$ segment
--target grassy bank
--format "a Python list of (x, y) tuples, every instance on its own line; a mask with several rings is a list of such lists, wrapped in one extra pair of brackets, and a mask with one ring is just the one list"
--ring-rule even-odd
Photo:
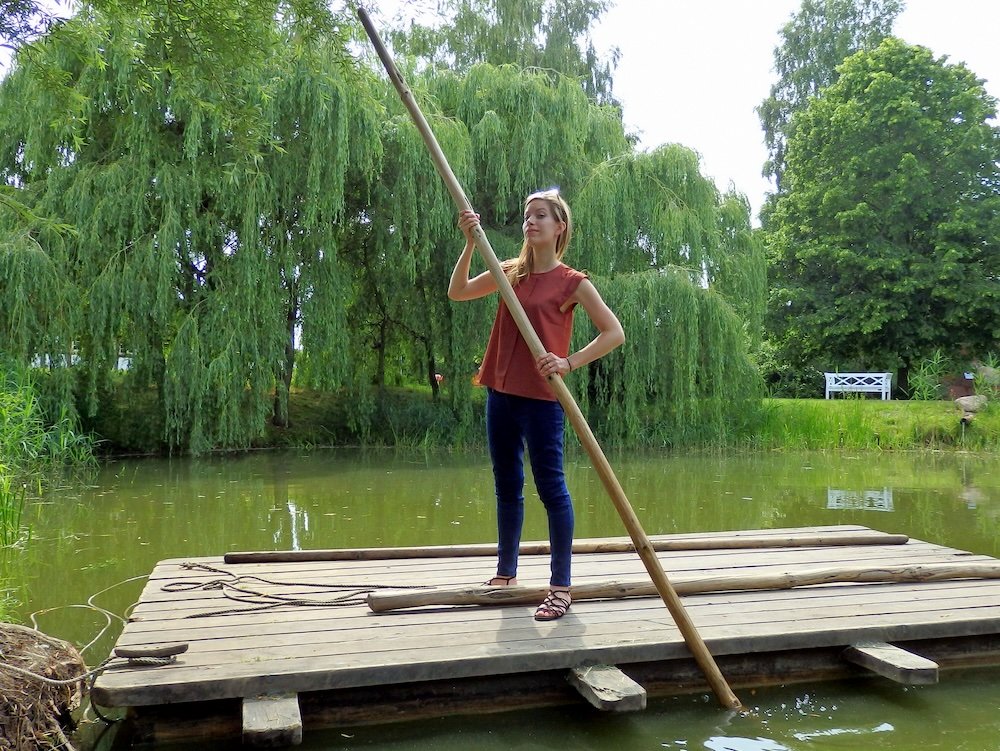
[[(1000, 402), (993, 403), (967, 426), (960, 425), (961, 414), (950, 401), (886, 401), (862, 398), (829, 399), (765, 399), (757, 415), (747, 421), (751, 428), (729, 445), (709, 445), (711, 449), (770, 450), (962, 450), (978, 452), (1000, 451)], [(251, 448), (257, 449), (360, 445), (417, 447), (482, 448), (486, 432), (481, 422), (462, 428), (447, 406), (433, 401), (428, 390), (398, 388), (385, 391), (369, 426), (352, 425), (344, 397), (326, 392), (293, 389), (290, 401), (290, 426), (280, 428), (269, 425)], [(121, 401), (121, 408), (113, 408), (91, 426), (108, 453), (163, 453), (162, 417), (156, 414), (155, 400), (130, 399)], [(483, 404), (475, 404), (472, 414), (482, 416)], [(609, 447), (625, 449), (650, 447), (637, 445)], [(707, 448), (678, 444), (675, 448)], [(600, 439), (600, 425), (593, 425)]]
[(992, 404), (964, 427), (960, 422), (962, 415), (951, 401), (884, 401), (873, 399), (847, 398), (832, 400), (810, 399), (768, 399), (763, 402), (760, 421), (753, 435), (746, 438), (745, 447), (764, 450), (785, 449), (825, 450), (842, 449), (895, 450), (939, 450), (1000, 451), (1000, 405)]

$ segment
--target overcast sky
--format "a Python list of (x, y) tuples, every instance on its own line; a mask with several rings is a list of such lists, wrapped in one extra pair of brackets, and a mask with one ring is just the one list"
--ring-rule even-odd
[[(626, 127), (640, 134), (643, 149), (675, 141), (696, 150), (702, 157), (703, 171), (724, 191), (731, 183), (749, 199), (755, 217), (770, 186), (760, 173), (766, 155), (761, 128), (755, 110), (774, 84), (773, 51), (779, 40), (779, 31), (801, 4), (800, 0), (618, 0), (594, 34), (599, 50), (617, 46), (622, 54), (615, 77), (615, 95), (622, 101)], [(963, 62), (980, 78), (986, 79), (987, 92), (1000, 99), (1000, 2), (996, 0), (908, 0), (893, 32), (909, 43), (926, 46), (938, 57), (947, 55), (950, 62)]]

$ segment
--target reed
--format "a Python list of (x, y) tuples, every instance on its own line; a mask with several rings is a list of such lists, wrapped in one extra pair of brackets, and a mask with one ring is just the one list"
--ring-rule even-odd
[(63, 408), (54, 420), (47, 419), (34, 379), (29, 369), (0, 362), (0, 620), (9, 620), (13, 601), (13, 565), (19, 558), (19, 549), (30, 540), (30, 529), (24, 525), (24, 512), (27, 501), (32, 497), (39, 496), (53, 472), (68, 469), (75, 471), (96, 467), (92, 440), (79, 430), (75, 417)]
[(5, 552), (22, 540), (24, 536), (21, 522), (25, 505), (27, 487), (11, 475), (4, 466), (0, 463), (0, 548)]
[(0, 622), (12, 621), (16, 600), (14, 596), (13, 571), (14, 565), (18, 560), (19, 551), (18, 547), (28, 539), (28, 531), (22, 526), (22, 519), (27, 493), (27, 487), (17, 481), (4, 465), (0, 463)]
[(859, 397), (832, 400), (810, 399), (769, 399), (764, 402), (761, 421), (743, 445), (752, 449), (831, 450), (837, 449), (866, 450), (920, 450), (955, 449), (973, 451), (995, 451), (1000, 449), (1000, 410), (991, 405), (966, 426), (960, 423), (961, 414), (951, 401), (882, 401)]
[(39, 476), (52, 469), (63, 468), (79, 469), (92, 467), (96, 464), (93, 440), (80, 430), (76, 417), (63, 405), (57, 415), (51, 417), (47, 415), (31, 371), (27, 368), (0, 362), (0, 452), (6, 471), (15, 477), (29, 477)]

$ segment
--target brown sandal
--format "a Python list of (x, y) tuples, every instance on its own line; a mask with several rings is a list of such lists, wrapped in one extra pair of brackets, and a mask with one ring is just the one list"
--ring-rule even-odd
[(501, 586), (512, 586), (517, 585), (516, 576), (500, 576), (498, 575), (493, 577), (489, 581), (484, 582), (483, 586), (494, 586), (492, 587)]
[(548, 621), (555, 620), (564, 616), (571, 606), (571, 598), (569, 590), (550, 590), (546, 597), (536, 610), (534, 616), (535, 621)]

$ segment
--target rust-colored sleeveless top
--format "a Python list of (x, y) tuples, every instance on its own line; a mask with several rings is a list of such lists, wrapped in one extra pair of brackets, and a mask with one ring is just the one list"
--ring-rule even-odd
[[(531, 353), (505, 303), (501, 298), (483, 361), (476, 380), (480, 384), (504, 393), (555, 402), (556, 397), (538, 371)], [(538, 274), (533, 273), (522, 279), (513, 289), (545, 349), (561, 357), (568, 355), (572, 331), (574, 303), (561, 310), (587, 274), (561, 264), (550, 271)]]

